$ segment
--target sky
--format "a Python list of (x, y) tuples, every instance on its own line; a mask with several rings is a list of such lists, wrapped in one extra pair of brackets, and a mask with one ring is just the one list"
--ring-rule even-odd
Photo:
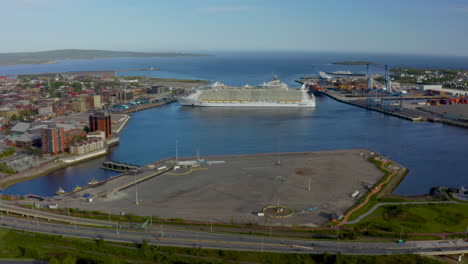
[(205, 51), (276, 51), (372, 52), (468, 56), (468, 0), (191, 0), (0, 0), (0, 23), (2, 27), (0, 38), (0, 52), (18, 52), (76, 48), (131, 51), (178, 52)]

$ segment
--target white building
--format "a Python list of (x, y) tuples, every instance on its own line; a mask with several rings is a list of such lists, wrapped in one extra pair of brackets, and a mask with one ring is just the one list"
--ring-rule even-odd
[(45, 106), (43, 107), (38, 107), (37, 109), (37, 113), (40, 115), (44, 115), (50, 113), (54, 112), (53, 111), (53, 110), (52, 106)]
[(97, 131), (87, 133), (86, 137), (89, 139), (96, 139), (94, 138), (105, 140), (105, 133), (106, 132), (102, 131), (97, 130)]
[(437, 90), (442, 89), (442, 85), (421, 85), (420, 84), (419, 89), (424, 91), (425, 90), (432, 90), (439, 91)]
[(445, 92), (455, 96), (466, 96), (468, 95), (468, 91), (466, 90), (458, 90), (454, 89), (442, 88), (442, 85), (421, 85), (420, 84), (419, 89), (424, 91), (426, 90), (430, 90), (442, 92)]
[(105, 141), (99, 138), (91, 138), (86, 140), (72, 143), (70, 146), (70, 154), (75, 155), (81, 155), (85, 154), (102, 149), (105, 147)]

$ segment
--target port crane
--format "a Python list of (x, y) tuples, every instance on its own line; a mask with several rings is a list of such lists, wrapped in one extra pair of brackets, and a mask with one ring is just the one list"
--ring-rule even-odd
[[(379, 83), (373, 80), (371, 70), (371, 65), (367, 63), (367, 73), (368, 89), (369, 95), (367, 98), (367, 102), (368, 106), (379, 106), (387, 111), (401, 111), (402, 107), (402, 92), (392, 92), (391, 82), (390, 77), (389, 70), (389, 66), (387, 65), (384, 66), (385, 74), (385, 88), (380, 88), (376, 90), (373, 90), (374, 83), (378, 87), (383, 87)], [(398, 102), (390, 100), (384, 100), (384, 93), (385, 95), (384, 89), (387, 94), (394, 96), (399, 96)], [(373, 67), (382, 68), (381, 66), (373, 65)], [(380, 97), (380, 100), (377, 98)]]

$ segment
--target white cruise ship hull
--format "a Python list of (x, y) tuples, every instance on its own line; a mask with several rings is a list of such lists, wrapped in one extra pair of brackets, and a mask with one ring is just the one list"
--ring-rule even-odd
[(306, 102), (292, 103), (272, 102), (210, 102), (180, 98), (179, 97), (178, 101), (180, 105), (185, 106), (209, 107), (269, 107), (273, 108), (284, 107), (294, 108), (305, 107), (303, 108), (310, 107), (315, 107), (315, 101), (310, 100)]
[[(262, 89), (231, 89), (233, 90), (226, 89), (196, 90), (189, 95), (177, 98), (178, 102), (183, 106), (212, 107), (258, 107), (281, 108), (306, 108), (315, 107), (315, 98), (311, 93), (309, 96), (304, 85), (300, 91), (294, 91), (288, 92), (287, 85), (284, 89), (281, 85), (280, 89), (274, 90), (270, 90), (266, 88)], [(206, 96), (206, 92), (214, 94), (222, 92), (222, 95)], [(263, 100), (259, 101), (259, 97)], [(258, 100), (251, 100), (255, 98)], [(269, 86), (267, 84), (263, 86)]]

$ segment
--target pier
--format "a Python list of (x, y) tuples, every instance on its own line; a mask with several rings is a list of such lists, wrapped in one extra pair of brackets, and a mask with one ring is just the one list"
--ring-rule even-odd
[(138, 169), (141, 167), (137, 165), (128, 164), (126, 163), (122, 163), (111, 161), (106, 161), (102, 163), (102, 168), (105, 169), (121, 172), (125, 172)]
[[(390, 111), (386, 109), (382, 106), (375, 106), (367, 104), (367, 98), (352, 98), (344, 96), (328, 89), (324, 89), (326, 90), (321, 93), (340, 102), (374, 111), (389, 115), (408, 120), (413, 121), (421, 121), (438, 122), (451, 125), (468, 128), (468, 123), (452, 120), (444, 118), (437, 116), (432, 113), (421, 110), (402, 107), (399, 111)], [(405, 99), (426, 99), (421, 97), (409, 98)], [(383, 97), (384, 100), (389, 98)], [(397, 100), (397, 97), (392, 99)]]

